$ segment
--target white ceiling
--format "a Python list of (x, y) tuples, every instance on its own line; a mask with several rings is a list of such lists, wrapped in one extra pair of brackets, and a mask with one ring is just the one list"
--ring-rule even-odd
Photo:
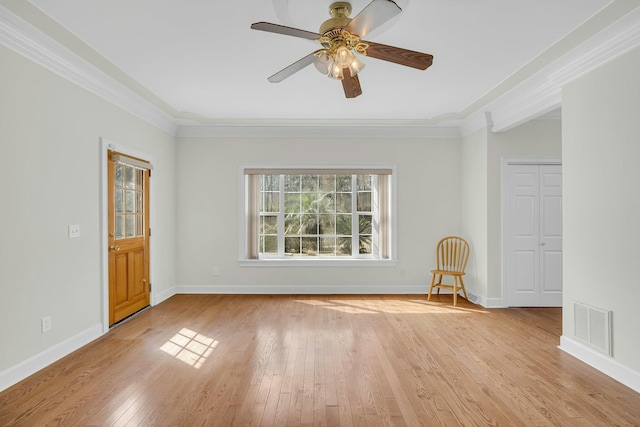
[[(478, 103), (492, 100), (500, 94), (496, 89), (512, 75), (602, 10), (611, 0), (406, 0), (396, 2), (404, 9), (400, 17), (364, 37), (372, 41), (433, 54), (435, 63), (425, 72), (370, 58), (362, 58), (367, 67), (359, 75), (364, 95), (346, 100), (340, 83), (323, 76), (310, 66), (280, 83), (268, 83), (267, 77), (316, 49), (318, 45), (308, 40), (251, 30), (252, 22), (267, 21), (313, 31), (328, 17), (329, 0), (247, 0), (243, 1), (175, 0), (30, 0), (31, 4), (68, 30), (73, 36), (27, 11), (31, 22), (104, 70), (175, 117), (198, 117), (200, 121), (223, 120), (414, 120), (435, 123), (473, 113)], [(353, 0), (354, 17), (369, 0)]]

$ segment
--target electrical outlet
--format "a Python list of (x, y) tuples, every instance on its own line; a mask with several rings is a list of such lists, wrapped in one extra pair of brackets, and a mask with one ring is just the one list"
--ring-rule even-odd
[(70, 238), (76, 238), (80, 237), (80, 225), (69, 225), (68, 230), (69, 239)]
[(51, 316), (46, 316), (41, 319), (41, 323), (42, 333), (45, 333), (51, 330), (52, 328), (52, 321)]
[(218, 267), (214, 267), (213, 270), (213, 276), (215, 276), (216, 277), (220, 275), (220, 272)]

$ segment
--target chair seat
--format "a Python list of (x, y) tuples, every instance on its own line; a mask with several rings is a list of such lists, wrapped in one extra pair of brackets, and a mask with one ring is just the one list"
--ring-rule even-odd
[(433, 274), (442, 275), (443, 275), (461, 276), (466, 274), (463, 272), (454, 271), (446, 270), (441, 270), (433, 269), (429, 271)]
[(440, 285), (434, 285), (434, 288), (437, 288), (439, 294), (439, 289), (456, 290), (458, 290), (463, 289), (460, 286), (454, 285), (438, 284)]

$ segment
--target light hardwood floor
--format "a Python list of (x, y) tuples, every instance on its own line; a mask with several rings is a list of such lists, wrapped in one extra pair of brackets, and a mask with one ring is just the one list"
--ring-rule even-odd
[(483, 309), (460, 298), (458, 308), (451, 307), (451, 296), (435, 296), (428, 303), (425, 296), (285, 296), (177, 295), (117, 327), (99, 339), (0, 394), (0, 425), (241, 425), (325, 425), (330, 426), (439, 425), (573, 425), (640, 425), (640, 395), (556, 348), (561, 332), (561, 309)]

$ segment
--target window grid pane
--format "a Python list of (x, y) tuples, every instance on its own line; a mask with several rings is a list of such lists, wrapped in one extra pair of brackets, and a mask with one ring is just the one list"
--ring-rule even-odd
[[(350, 257), (356, 255), (370, 255), (372, 251), (372, 190), (372, 175), (262, 175), (260, 190), (261, 209), (260, 216), (260, 253), (270, 255), (309, 257)], [(282, 229), (277, 226), (279, 217)], [(282, 247), (278, 250), (278, 238)]]
[(372, 254), (373, 242), (373, 206), (372, 202), (373, 198), (373, 179), (372, 175), (357, 175), (357, 194), (356, 209), (358, 213), (357, 217), (358, 221), (358, 234), (357, 247), (359, 255), (368, 255)]

